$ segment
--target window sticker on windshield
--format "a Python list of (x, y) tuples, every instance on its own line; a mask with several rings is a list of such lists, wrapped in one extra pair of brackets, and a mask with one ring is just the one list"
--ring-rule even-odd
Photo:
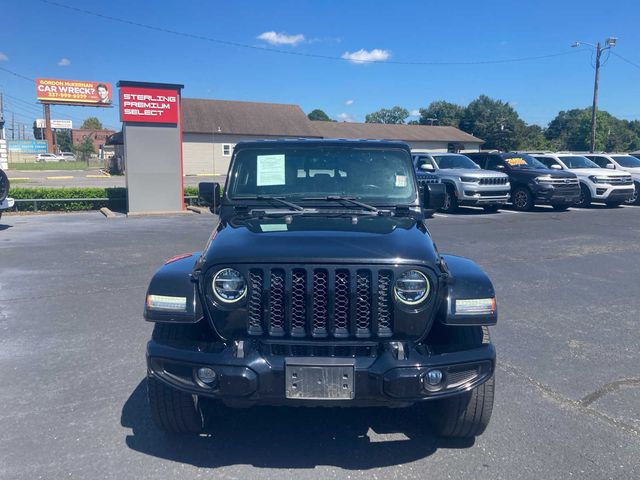
[(263, 233), (264, 232), (272, 232), (287, 231), (288, 229), (287, 225), (285, 224), (261, 224), (260, 227)]
[(523, 158), (515, 157), (511, 158), (508, 158), (505, 160), (509, 165), (514, 166), (522, 165), (526, 165), (527, 163)]
[(285, 154), (276, 154), (274, 155), (257, 155), (257, 186), (285, 185)]
[(403, 175), (396, 175), (395, 178), (395, 187), (406, 187), (407, 185), (407, 177)]

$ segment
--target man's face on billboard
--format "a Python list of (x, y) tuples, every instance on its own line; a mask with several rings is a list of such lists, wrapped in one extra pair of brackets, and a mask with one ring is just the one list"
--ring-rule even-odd
[(102, 87), (98, 87), (97, 92), (101, 100), (104, 101), (108, 99), (108, 90), (104, 87), (100, 86)]

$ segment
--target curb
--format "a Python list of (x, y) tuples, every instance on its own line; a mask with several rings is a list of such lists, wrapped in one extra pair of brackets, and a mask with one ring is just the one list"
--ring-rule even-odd
[(108, 219), (117, 218), (117, 217), (113, 211), (106, 207), (102, 207), (99, 211)]

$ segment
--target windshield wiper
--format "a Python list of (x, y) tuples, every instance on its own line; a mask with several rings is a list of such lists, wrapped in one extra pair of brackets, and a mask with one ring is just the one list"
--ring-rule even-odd
[(271, 201), (274, 203), (278, 203), (284, 205), (293, 209), (297, 211), (303, 211), (304, 207), (301, 206), (283, 199), (283, 198), (273, 196), (265, 195), (256, 195), (254, 196), (247, 196), (235, 197), (236, 199), (243, 200), (262, 200)]
[(337, 201), (349, 203), (360, 207), (366, 210), (373, 212), (379, 212), (379, 209), (374, 206), (358, 201), (350, 197), (346, 197), (337, 195), (330, 195), (322, 197), (305, 197), (305, 200), (319, 200), (317, 199), (332, 201)]

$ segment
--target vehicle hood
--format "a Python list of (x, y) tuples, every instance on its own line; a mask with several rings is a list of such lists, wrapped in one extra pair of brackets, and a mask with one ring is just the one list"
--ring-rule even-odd
[(489, 170), (477, 169), (440, 169), (435, 172), (437, 175), (445, 177), (458, 177), (463, 176), (467, 177), (484, 178), (507, 177), (507, 175), (503, 173)]
[(619, 166), (618, 171), (630, 174), (636, 178), (640, 175), (640, 167), (626, 168), (628, 167), (620, 167)]
[(438, 257), (434, 244), (422, 223), (410, 217), (377, 216), (361, 215), (320, 216), (314, 215), (291, 215), (286, 222), (285, 217), (271, 218), (233, 218), (228, 223), (220, 224), (212, 236), (199, 263), (204, 270), (212, 265), (240, 263), (373, 263), (434, 265)]
[(512, 169), (509, 171), (509, 175), (519, 176), (526, 177), (549, 176), (556, 178), (575, 178), (575, 174), (568, 171), (549, 169), (538, 168), (536, 169)]
[(606, 176), (619, 177), (623, 176), (628, 177), (630, 172), (621, 172), (608, 169), (600, 168), (586, 168), (584, 169), (574, 169), (568, 170), (579, 176), (590, 176), (594, 175), (601, 176)]

